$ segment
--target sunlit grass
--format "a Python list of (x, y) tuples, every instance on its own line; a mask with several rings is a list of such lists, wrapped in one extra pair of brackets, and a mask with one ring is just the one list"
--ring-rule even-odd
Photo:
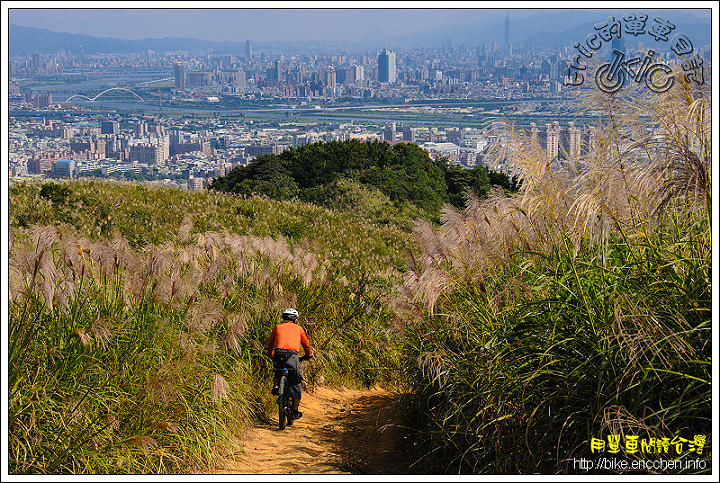
[[(270, 367), (263, 348), (283, 308), (296, 307), (318, 357), (306, 364), (306, 381), (311, 387), (321, 375), (326, 381), (359, 386), (393, 381), (400, 359), (396, 340), (389, 332), (396, 324), (394, 313), (384, 307), (383, 301), (392, 295), (410, 241), (404, 231), (298, 202), (275, 202), (262, 198), (240, 198), (209, 192), (194, 193), (124, 184), (80, 181), (66, 184), (67, 190), (44, 189), (38, 184), (13, 185), (10, 191), (11, 244), (9, 256), (10, 326), (10, 473), (171, 473), (212, 468), (222, 451), (232, 451), (241, 432), (272, 407), (269, 391)], [(61, 193), (52, 198), (41, 193)]]
[[(416, 231), (422, 250), (406, 279), (416, 304), (425, 309), (426, 318), (408, 326), (409, 378), (415, 393), (410, 403), (424, 456), (418, 468), (433, 472), (442, 467), (458, 473), (574, 473), (573, 458), (591, 458), (590, 440), (612, 434), (660, 438), (711, 436), (710, 149), (709, 91), (681, 83), (668, 97), (645, 93), (634, 98), (587, 98), (588, 108), (603, 109), (606, 122), (597, 124), (594, 146), (585, 156), (564, 165), (549, 161), (528, 136), (504, 122), (493, 125), (496, 161), (514, 166), (523, 188), (516, 197), (498, 193), (489, 200), (472, 200), (464, 214), (447, 208), (440, 229), (423, 222)], [(711, 455), (690, 453), (686, 444), (680, 456), (710, 460)], [(623, 458), (654, 458), (660, 455), (631, 454), (622, 449)], [(659, 129), (653, 137), (646, 125)]]
[[(514, 165), (522, 190), (514, 197), (498, 190), (486, 200), (469, 198), (465, 212), (445, 207), (441, 226), (418, 220), (414, 239), (407, 231), (412, 212), (356, 185), (340, 185), (351, 214), (303, 203), (115, 183), (81, 181), (60, 185), (20, 184), (9, 189), (9, 457), (11, 473), (171, 473), (212, 468), (222, 451), (233, 451), (237, 434), (271, 408), (269, 362), (262, 352), (280, 311), (293, 305), (318, 355), (304, 366), (308, 385), (322, 378), (330, 384), (406, 383), (409, 419), (415, 427), (422, 461), (417, 470), (435, 473), (572, 473), (572, 458), (589, 457), (589, 440), (613, 434), (666, 438), (710, 435), (711, 302), (710, 283), (710, 117), (708, 92), (682, 83), (667, 96), (586, 99), (588, 108), (604, 111), (591, 151), (567, 164), (549, 162), (538, 145), (508, 123), (495, 123), (490, 132), (498, 142), (490, 159)], [(711, 459), (708, 447), (699, 458)]]

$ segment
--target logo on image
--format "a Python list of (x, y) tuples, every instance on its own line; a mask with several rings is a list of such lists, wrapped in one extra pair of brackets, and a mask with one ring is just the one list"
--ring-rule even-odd
[(577, 50), (572, 62), (565, 71), (563, 82), (564, 86), (579, 86), (584, 83), (587, 66), (587, 59), (592, 59), (606, 43), (610, 43), (612, 57), (609, 62), (600, 65), (595, 74), (595, 81), (599, 89), (607, 93), (613, 93), (618, 91), (631, 80), (644, 84), (653, 92), (660, 93), (668, 90), (674, 85), (676, 78), (671, 75), (672, 69), (664, 58), (651, 49), (643, 53), (639, 52), (629, 57), (625, 52), (623, 35), (637, 38), (642, 35), (650, 36), (657, 42), (669, 42), (670, 49), (682, 61), (681, 66), (688, 81), (700, 85), (704, 84), (703, 59), (694, 50), (693, 44), (687, 36), (681, 33), (676, 33), (671, 37), (676, 26), (666, 19), (655, 16), (648, 28), (649, 17), (645, 14), (632, 13), (623, 16), (622, 21), (610, 16), (606, 22), (594, 25), (594, 31), (586, 36), (584, 43), (576, 42), (573, 47)]

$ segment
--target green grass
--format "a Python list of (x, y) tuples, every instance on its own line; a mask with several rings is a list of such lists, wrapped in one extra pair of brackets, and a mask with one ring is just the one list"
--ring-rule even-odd
[(272, 404), (269, 388), (270, 364), (264, 354), (266, 341), (283, 308), (295, 306), (318, 357), (305, 364), (306, 380), (311, 387), (321, 375), (327, 382), (359, 386), (393, 382), (398, 371), (399, 349), (392, 334), (396, 315), (382, 303), (392, 295), (409, 242), (406, 231), (298, 202), (275, 202), (262, 198), (241, 198), (209, 192), (193, 193), (126, 184), (80, 181), (61, 185), (20, 184), (10, 187), (10, 349), (9, 448), (11, 473), (173, 473), (211, 469), (219, 454), (232, 449), (244, 428), (265, 417)]
[[(496, 147), (486, 158), (513, 162), (522, 190), (514, 196), (496, 192), (488, 201), (469, 198), (466, 211), (444, 209), (440, 226), (418, 221), (411, 236), (412, 212), (391, 209), (379, 194), (344, 185), (347, 213), (303, 203), (113, 183), (80, 181), (63, 185), (17, 184), (9, 188), (9, 473), (172, 473), (211, 470), (219, 455), (232, 449), (238, 435), (272, 407), (269, 389), (270, 366), (262, 351), (282, 309), (295, 306), (318, 356), (303, 367), (310, 386), (322, 376), (327, 383), (369, 386), (378, 383), (404, 388), (408, 425), (414, 427), (419, 473), (576, 474), (575, 458), (596, 458), (590, 446), (594, 438), (620, 437), (708, 439), (702, 454), (671, 448), (668, 457), (711, 461), (711, 221), (709, 93), (678, 78), (678, 87), (659, 96), (589, 99), (587, 108), (604, 113), (589, 152), (564, 167), (550, 161), (532, 139), (504, 123), (492, 126)], [(654, 459), (664, 454), (630, 453), (623, 445), (622, 459)], [(657, 138), (641, 136), (650, 124), (660, 130)]]
[[(702, 218), (687, 226), (659, 233), (655, 240), (630, 247), (622, 241), (614, 240), (603, 260), (587, 248), (574, 251), (559, 250), (548, 254), (519, 254), (506, 266), (503, 277), (486, 285), (484, 294), (471, 285), (458, 284), (443, 305), (443, 313), (415, 325), (408, 340), (410, 354), (422, 361), (414, 379), (428, 426), (436, 429), (420, 436), (434, 456), (458, 472), (523, 473), (573, 473), (572, 458), (590, 457), (589, 440), (620, 432), (656, 438), (681, 436), (692, 440), (696, 434), (711, 436), (711, 312), (709, 252), (709, 225)], [(513, 292), (513, 303), (490, 311), (488, 294), (509, 289)], [(644, 252), (639, 258), (632, 250)]]
[[(423, 252), (412, 267), (413, 277), (409, 287), (425, 316), (407, 326), (406, 344), (410, 415), (422, 457), (415, 467), (430, 472), (512, 474), (587, 474), (573, 463), (581, 458), (597, 460), (591, 441), (620, 436), (620, 454), (603, 454), (630, 460), (669, 458), (712, 460), (709, 445), (700, 453), (690, 451), (689, 441), (711, 440), (711, 302), (710, 129), (707, 93), (684, 84), (665, 96), (638, 97), (629, 105), (613, 97), (593, 99), (613, 122), (598, 125), (595, 145), (585, 156), (564, 166), (552, 166), (534, 142), (505, 124), (498, 124), (499, 150), (496, 155), (513, 161), (523, 186), (518, 196), (471, 202), (464, 214), (448, 210), (441, 228), (420, 225), (416, 233)], [(669, 442), (684, 437), (682, 448), (671, 445), (668, 452), (635, 452), (624, 444), (632, 436)], [(662, 137), (633, 139), (650, 117)], [(638, 473), (709, 473), (710, 464), (702, 469), (644, 470)]]

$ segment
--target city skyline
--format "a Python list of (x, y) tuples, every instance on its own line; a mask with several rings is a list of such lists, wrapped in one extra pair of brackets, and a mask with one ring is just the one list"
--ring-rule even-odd
[[(324, 44), (320, 42), (261, 42), (248, 31), (238, 31), (235, 42), (197, 41), (189, 37), (199, 31), (183, 29), (170, 20), (176, 9), (128, 9), (123, 12), (148, 18), (158, 14), (169, 15), (164, 24), (176, 29), (175, 38), (124, 40), (54, 33), (10, 24), (8, 71), (9, 103), (15, 116), (13, 173), (40, 175), (50, 172), (48, 163), (53, 159), (77, 161), (77, 170), (115, 170), (117, 163), (163, 164), (172, 156), (175, 175), (186, 149), (208, 155), (210, 164), (247, 163), (256, 152), (237, 151), (238, 146), (257, 142), (258, 130), (292, 124), (297, 128), (271, 136), (274, 147), (310, 143), (308, 127), (317, 121), (327, 123), (327, 133), (316, 139), (324, 141), (357, 136), (420, 142), (425, 149), (446, 155), (435, 143), (446, 143), (443, 149), (460, 150), (452, 161), (471, 166), (483, 156), (475, 133), (462, 137), (460, 129), (475, 128), (500, 112), (537, 135), (545, 135), (549, 159), (557, 157), (558, 123), (567, 121), (571, 154), (578, 151), (576, 139), (591, 119), (573, 114), (569, 90), (583, 84), (586, 77), (570, 69), (580, 48), (575, 39), (588, 38), (582, 48), (597, 51), (598, 58), (607, 59), (613, 47), (631, 55), (640, 55), (650, 46), (662, 65), (677, 61), (677, 47), (665, 42), (659, 27), (670, 18), (681, 40), (690, 32), (694, 42), (688, 52), (711, 58), (711, 22), (694, 17), (684, 9), (660, 10), (626, 6), (616, 10), (530, 9), (530, 17), (520, 18), (513, 9), (475, 10), (499, 14), (486, 31), (467, 24), (439, 32), (433, 45), (428, 35), (422, 42), (401, 45), (376, 39), (374, 45), (353, 43)], [(127, 116), (210, 115), (219, 122), (219, 133), (205, 132), (203, 142), (157, 141), (168, 149), (158, 154), (156, 145), (144, 138), (145, 129), (119, 134), (116, 125), (111, 136), (119, 136), (125, 144), (92, 138), (107, 134), (86, 129), (83, 121), (65, 121), (66, 116), (81, 118), (92, 112), (116, 123)], [(345, 14), (359, 10), (275, 9), (273, 15), (304, 12), (318, 15), (305, 29), (328, 20), (324, 13)], [(616, 38), (596, 46), (587, 32), (594, 32), (603, 18), (616, 29)], [(702, 86), (706, 69), (700, 63), (682, 65), (689, 79)], [(232, 129), (253, 133), (246, 139), (229, 139), (223, 126), (228, 116), (238, 121)], [(36, 9), (32, 12), (114, 13), (119, 10), (78, 9), (60, 10)], [(649, 76), (655, 89), (672, 87), (672, 82)], [(597, 78), (592, 81), (602, 90), (623, 88)], [(399, 9), (361, 10), (390, 18)], [(202, 14), (217, 10), (193, 9), (196, 25), (203, 25)], [(636, 17), (652, 20), (644, 26), (633, 23)], [(73, 27), (56, 18), (57, 27), (67, 30)], [(248, 9), (223, 10), (219, 12), (247, 13)], [(430, 129), (426, 136), (412, 129)], [(221, 154), (208, 150), (213, 142)], [(164, 128), (155, 127), (158, 141)], [(465, 30), (465, 42), (455, 37)], [(405, 14), (427, 11), (407, 9)], [(277, 22), (272, 31), (283, 30)], [(437, 103), (446, 100), (452, 108)], [(185, 124), (167, 124), (178, 129)], [(235, 143), (235, 152), (226, 150)]]

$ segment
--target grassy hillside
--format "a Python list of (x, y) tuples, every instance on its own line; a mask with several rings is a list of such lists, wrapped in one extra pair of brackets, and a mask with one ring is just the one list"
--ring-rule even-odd
[(395, 343), (394, 290), (412, 240), (405, 231), (298, 202), (279, 202), (260, 197), (242, 198), (215, 192), (192, 193), (129, 184), (81, 181), (70, 183), (23, 184), (10, 186), (9, 312), (10, 316), (10, 473), (41, 473), (174, 472), (210, 465), (217, 449), (232, 444), (233, 434), (264, 415), (271, 402), (269, 392), (270, 362), (263, 355), (268, 336), (284, 307), (296, 307), (318, 357), (305, 365), (309, 385), (322, 376), (329, 383), (365, 385), (394, 381), (400, 359)]
[[(298, 201), (206, 191), (197, 193), (108, 182), (24, 184), (10, 186), (9, 456), (11, 473), (168, 473), (210, 468), (219, 451), (232, 447), (233, 435), (264, 415), (269, 405), (269, 362), (263, 355), (264, 343), (284, 307), (295, 306), (318, 356), (305, 366), (309, 385), (321, 378), (331, 384), (396, 384), (405, 389), (408, 425), (413, 427), (421, 460), (416, 470), (434, 473), (584, 473), (574, 461), (613, 456), (630, 461), (697, 460), (706, 466), (640, 470), (644, 473), (708, 473), (711, 459), (711, 117), (708, 85), (688, 84), (680, 73), (676, 87), (661, 95), (645, 91), (586, 99), (587, 110), (603, 113), (588, 152), (571, 161), (550, 160), (535, 139), (508, 123), (497, 122), (487, 134), (496, 142), (486, 159), (514, 168), (520, 189), (515, 195), (498, 188), (486, 199), (470, 196), (463, 211), (445, 203), (436, 225), (427, 214), (446, 198), (432, 198), (428, 206), (393, 197), (398, 170), (375, 170), (377, 185), (349, 176), (296, 186), (307, 198), (338, 210)], [(278, 158), (269, 157), (252, 168), (268, 168), (264, 188), (287, 187)]]
[[(423, 223), (416, 232), (423, 251), (406, 280), (416, 300), (424, 305), (426, 317), (409, 325), (406, 340), (408, 355), (417, 362), (407, 376), (416, 390), (409, 402), (425, 456), (420, 466), (429, 471), (508, 474), (697, 473), (710, 471), (712, 427), (711, 368), (712, 361), (711, 272), (710, 97), (706, 87), (686, 83), (679, 74), (677, 87), (661, 95), (640, 91), (627, 98), (600, 95), (586, 101), (587, 107), (604, 113), (589, 153), (567, 164), (549, 163), (541, 145), (506, 122), (494, 127), (499, 142), (492, 158), (514, 165), (522, 191), (512, 198), (498, 192), (488, 200), (476, 200), (463, 212), (446, 208), (441, 228)], [(662, 458), (700, 464), (670, 468), (658, 466), (631, 471), (577, 467), (581, 457), (596, 463), (602, 456), (637, 462), (661, 463)]]

